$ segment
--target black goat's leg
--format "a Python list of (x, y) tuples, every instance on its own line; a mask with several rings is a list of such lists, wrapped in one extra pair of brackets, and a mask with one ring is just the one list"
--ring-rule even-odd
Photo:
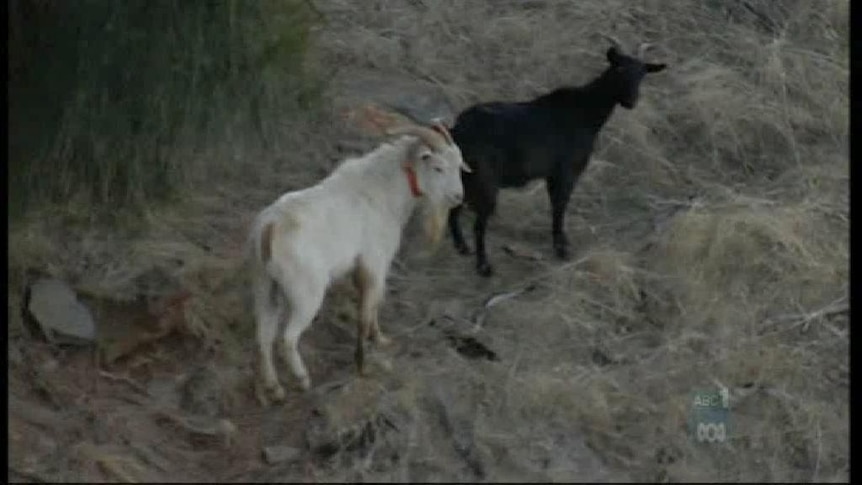
[(552, 211), (553, 223), (552, 222), (553, 230), (552, 229), (553, 244), (555, 255), (559, 258), (565, 260), (569, 259), (569, 242), (567, 236), (562, 228), (565, 214), (566, 205), (565, 203), (561, 203), (554, 206)]
[(460, 215), (463, 205), (452, 208), (450, 211), (448, 220), (450, 232), (453, 239), (455, 249), (462, 255), (468, 255), (472, 252), (464, 239), (459, 220)]
[(488, 263), (485, 247), (485, 235), (487, 224), (490, 214), (484, 213), (478, 213), (474, 225), (474, 233), (476, 253), (476, 268), (477, 272), (480, 276), (487, 277), (491, 276), (493, 272), (492, 266)]
[(572, 177), (549, 177), (546, 181), (547, 188), (552, 208), (552, 235), (555, 254), (558, 258), (565, 260), (569, 259), (569, 242), (566, 234), (564, 230), (564, 225), (565, 213), (572, 191), (574, 185)]

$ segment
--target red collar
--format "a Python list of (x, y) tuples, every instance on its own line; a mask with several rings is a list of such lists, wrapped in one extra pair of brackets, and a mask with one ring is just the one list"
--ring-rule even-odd
[(404, 166), (404, 168), (407, 176), (407, 180), (410, 187), (411, 192), (414, 197), (419, 197), (423, 195), (419, 187), (415, 171), (411, 165), (408, 164)]

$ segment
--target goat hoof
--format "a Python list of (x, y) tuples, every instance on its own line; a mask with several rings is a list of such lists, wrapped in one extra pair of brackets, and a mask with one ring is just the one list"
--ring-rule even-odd
[(310, 390), (311, 388), (311, 382), (309, 376), (304, 376), (306, 377), (300, 378), (300, 386), (302, 390), (306, 392)]
[(375, 342), (377, 345), (382, 347), (386, 347), (392, 344), (392, 339), (381, 334), (378, 334), (375, 338)]
[(268, 407), (273, 404), (281, 402), (285, 399), (286, 395), (285, 391), (281, 385), (277, 383), (273, 384), (265, 384), (261, 386), (256, 386), (256, 396), (260, 404), (264, 407)]
[(554, 250), (556, 257), (562, 260), (567, 260), (570, 258), (569, 249), (569, 243), (565, 240), (560, 241), (555, 241), (554, 246)]
[(465, 244), (459, 244), (461, 245), (456, 245), (456, 250), (459, 254), (464, 255), (468, 255), (472, 254), (472, 249), (471, 251), (470, 247)]
[(489, 263), (485, 262), (477, 265), (477, 272), (480, 276), (485, 277), (490, 277), (493, 273), (493, 268)]
[(567, 247), (559, 247), (555, 248), (555, 253), (557, 257), (558, 258), (562, 260), (569, 260), (570, 256), (569, 251)]
[(278, 403), (284, 401), (285, 397), (286, 397), (286, 393), (284, 389), (281, 385), (277, 384), (276, 383), (275, 387), (270, 388), (270, 392), (272, 396), (273, 402)]
[(255, 385), (254, 387), (255, 395), (260, 405), (265, 408), (270, 406), (271, 403), (269, 399), (266, 395), (265, 389), (260, 385)]

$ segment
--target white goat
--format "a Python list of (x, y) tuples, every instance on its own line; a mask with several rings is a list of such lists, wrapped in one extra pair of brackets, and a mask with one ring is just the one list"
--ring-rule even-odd
[(259, 213), (254, 223), (250, 239), (254, 253), (253, 292), (263, 389), (258, 388), (258, 397), (264, 405), (268, 403), (267, 392), (278, 402), (286, 396), (273, 366), (272, 349), (281, 318), (288, 320), (283, 335), (283, 357), (306, 391), (312, 383), (298, 351), (298, 341), (303, 331), (310, 326), (331, 283), (351, 272), (360, 294), (359, 317), (355, 358), (359, 374), (364, 374), (364, 340), (371, 339), (382, 346), (390, 342), (379, 329), (378, 310), (384, 296), (387, 273), (400, 245), (402, 230), (421, 201), (424, 207), (425, 233), (435, 245), (440, 240), (449, 209), (461, 203), (464, 194), (459, 170), (469, 171), (458, 148), (443, 124), (435, 123), (430, 127), (408, 125), (386, 131), (390, 135), (405, 135), (362, 156), (345, 160), (327, 177), (314, 186), (285, 194)]

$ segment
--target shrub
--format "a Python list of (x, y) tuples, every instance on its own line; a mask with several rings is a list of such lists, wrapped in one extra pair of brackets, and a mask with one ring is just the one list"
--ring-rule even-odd
[(110, 207), (162, 197), (181, 184), (190, 170), (203, 168), (188, 164), (195, 147), (237, 131), (259, 137), (264, 144), (272, 138), (271, 128), (279, 118), (302, 111), (317, 93), (315, 83), (303, 67), (310, 29), (315, 19), (307, 1), (234, 1), (179, 2), (156, 0), (50, 2), (42, 0), (11, 0), (9, 22), (9, 205), (12, 216), (19, 216), (38, 201), (63, 201), (76, 194), (84, 194), (94, 207)]

